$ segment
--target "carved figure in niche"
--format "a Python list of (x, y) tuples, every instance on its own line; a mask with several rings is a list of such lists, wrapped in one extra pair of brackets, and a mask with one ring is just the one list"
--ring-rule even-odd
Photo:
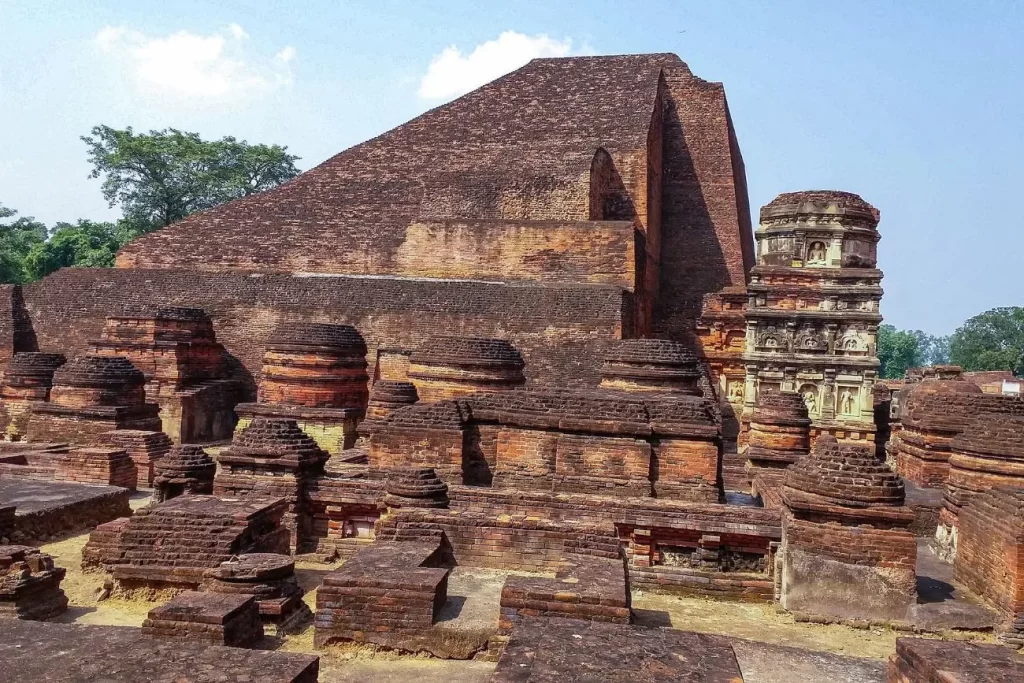
[(808, 254), (808, 262), (813, 263), (820, 263), (825, 261), (826, 257), (826, 251), (825, 244), (820, 241), (815, 241), (810, 244)]
[(743, 383), (736, 381), (738, 382), (730, 382), (728, 390), (728, 401), (742, 401), (744, 397), (744, 388)]
[(799, 390), (807, 408), (809, 413), (816, 413), (817, 409), (817, 402), (818, 392), (817, 387), (812, 384), (803, 385)]
[(778, 342), (775, 337), (766, 337), (764, 343), (765, 347), (770, 348), (778, 348)]
[(851, 415), (854, 411), (854, 397), (849, 389), (844, 389), (840, 397), (840, 413), (846, 415)]
[(844, 350), (857, 350), (859, 345), (858, 341), (856, 337), (849, 337), (844, 340), (843, 345)]

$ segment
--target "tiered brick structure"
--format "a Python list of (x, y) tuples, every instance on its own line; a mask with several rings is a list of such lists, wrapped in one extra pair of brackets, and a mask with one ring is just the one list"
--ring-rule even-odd
[(905, 618), (908, 607), (916, 601), (916, 539), (909, 529), (915, 514), (904, 505), (904, 483), (874, 456), (873, 449), (840, 445), (833, 436), (823, 435), (817, 439), (810, 454), (788, 470), (782, 495), (788, 513), (784, 516), (781, 576), (781, 605), (789, 611), (851, 619), (899, 620)]
[(200, 592), (189, 592), (180, 593), (169, 602), (150, 611), (142, 626), (142, 635), (155, 638), (168, 638), (200, 642), (215, 645), (242, 647), (254, 647), (263, 639), (264, 633), (255, 597), (249, 595)]
[(749, 441), (746, 452), (748, 473), (751, 477), (761, 469), (783, 469), (796, 462), (810, 452), (810, 421), (806, 404), (802, 396), (794, 392), (781, 392), (766, 390), (761, 392), (750, 418)]
[(65, 455), (56, 468), (56, 477), (62, 481), (117, 486), (132, 490), (136, 490), (137, 470), (127, 451), (118, 448), (104, 447), (74, 449)]
[(998, 645), (978, 643), (957, 643), (953, 645), (946, 641), (918, 638), (899, 638), (896, 643), (896, 652), (888, 658), (886, 683), (1001, 683), (1009, 681), (1024, 680), (1024, 655), (1018, 654)]
[(229, 438), (234, 425), (233, 407), (240, 399), (240, 386), (231, 379), (227, 356), (223, 346), (217, 342), (211, 319), (202, 308), (130, 306), (123, 314), (107, 317), (100, 339), (89, 342), (93, 352), (102, 355), (127, 357), (146, 376), (146, 399), (159, 405), (163, 429), (175, 443), (211, 441)]
[(944, 487), (949, 475), (949, 462), (952, 440), (964, 431), (973, 418), (986, 414), (1005, 414), (1024, 415), (1024, 400), (998, 395), (983, 394), (978, 386), (962, 380), (924, 380), (914, 386), (906, 396), (901, 409), (901, 427), (894, 437), (893, 449), (897, 473), (909, 480), (924, 487)]
[(467, 337), (439, 336), (431, 338), (410, 356), (408, 376), (416, 386), (420, 399), (428, 403), (478, 393), (499, 391), (516, 388), (525, 383), (524, 368), (525, 364), (519, 351), (506, 340)]
[(447, 486), (431, 468), (398, 468), (389, 471), (385, 491), (384, 504), (390, 509), (413, 508), (447, 508), (449, 503)]
[(67, 361), (62, 354), (24, 352), (15, 354), (4, 369), (0, 389), (0, 438), (12, 441), (20, 441), (26, 434), (30, 413), (30, 404), (39, 401), (49, 401), (54, 372)]
[(601, 388), (640, 392), (676, 392), (695, 395), (700, 394), (698, 383), (700, 376), (697, 356), (682, 343), (658, 339), (633, 339), (614, 344), (603, 358)]
[(64, 441), (88, 445), (96, 442), (100, 434), (115, 429), (160, 430), (159, 406), (145, 401), (145, 376), (124, 357), (112, 356), (87, 355), (77, 357), (55, 371), (49, 403), (33, 403), (26, 438), (31, 441)]
[(244, 403), (235, 408), (240, 418), (239, 429), (244, 428), (255, 417), (292, 418), (325, 450), (333, 455), (353, 446), (357, 436), (356, 425), (365, 413), (368, 399), (367, 350), (365, 341), (356, 329), (347, 325), (308, 323), (283, 323), (270, 334), (264, 359), (257, 403)]
[(1002, 637), (1007, 643), (1017, 647), (1024, 647), (1024, 488), (998, 488), (974, 496), (959, 512), (957, 528), (957, 548), (954, 563), (954, 579), (980, 597), (1000, 614)]
[(52, 557), (29, 546), (0, 546), (0, 617), (36, 620), (46, 620), (59, 615), (65, 611), (69, 601), (59, 585), (66, 575), (66, 569), (55, 567)]
[(761, 209), (757, 233), (758, 265), (752, 270), (748, 293), (746, 349), (743, 357), (747, 367), (744, 422), (748, 422), (761, 390), (768, 388), (798, 392), (806, 401), (815, 434), (828, 432), (845, 442), (874, 443), (872, 390), (879, 367), (875, 338), (881, 319), (879, 311), (881, 271), (876, 268), (879, 211), (855, 194), (835, 191), (812, 191), (782, 194)]
[(294, 560), (287, 555), (264, 553), (250, 553), (234, 558), (205, 573), (206, 579), (202, 587), (203, 591), (236, 595), (255, 596), (260, 618), (264, 625), (273, 627), (279, 635), (293, 631), (301, 624), (305, 624), (312, 615), (310, 608), (302, 601), (303, 592), (295, 576)]
[(722, 495), (720, 465), (721, 446), (718, 417), (713, 404), (703, 397), (660, 393), (639, 393), (598, 390), (589, 392), (523, 391), (476, 395), (453, 402), (415, 405), (395, 411), (371, 438), (370, 467), (384, 469), (400, 466), (431, 466), (445, 482), (487, 485), (505, 488), (667, 498), (695, 501), (718, 501)]
[(236, 433), (231, 445), (217, 455), (221, 470), (214, 483), (214, 494), (224, 496), (254, 496), (280, 498), (287, 500), (288, 508), (283, 522), (292, 532), (291, 546), (297, 547), (310, 535), (312, 520), (306, 501), (306, 492), (312, 480), (324, 474), (324, 466), (329, 456), (298, 425), (295, 420), (256, 418), (244, 428)]
[(166, 433), (159, 431), (121, 430), (116, 430), (99, 435), (99, 439), (103, 444), (124, 449), (135, 464), (137, 472), (137, 480), (136, 485), (140, 487), (151, 487), (153, 483), (156, 462), (168, 454), (173, 447), (173, 443)]
[(192, 445), (174, 447), (167, 455), (159, 459), (155, 465), (153, 482), (155, 503), (163, 502), (184, 494), (209, 494), (213, 492), (214, 479), (216, 472), (216, 464), (201, 447)]
[(163, 589), (195, 589), (203, 583), (206, 570), (216, 568), (236, 555), (253, 552), (287, 553), (289, 532), (281, 523), (286, 510), (286, 502), (281, 499), (223, 499), (202, 495), (186, 495), (140, 509), (127, 522), (100, 526), (95, 533), (99, 536), (88, 553), (83, 553), (83, 563), (102, 567), (113, 574), (118, 590), (130, 593), (139, 590), (146, 594)]
[(399, 408), (416, 403), (419, 399), (415, 384), (411, 382), (395, 380), (376, 380), (370, 392), (365, 419), (359, 424), (358, 431), (361, 445), (365, 447), (375, 428), (387, 418), (393, 412)]
[(1024, 416), (984, 415), (971, 421), (963, 432), (951, 440), (950, 468), (945, 488), (943, 505), (936, 534), (937, 542), (952, 555), (956, 553), (958, 516), (962, 508), (976, 495), (993, 488), (1002, 487), (1024, 488)]

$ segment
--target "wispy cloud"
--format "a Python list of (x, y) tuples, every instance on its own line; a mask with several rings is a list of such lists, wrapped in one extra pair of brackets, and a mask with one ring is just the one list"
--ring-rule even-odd
[(290, 46), (280, 49), (274, 56), (260, 55), (250, 47), (250, 37), (239, 24), (230, 24), (223, 31), (205, 35), (182, 30), (165, 36), (153, 36), (122, 26), (105, 26), (95, 37), (96, 45), (122, 68), (137, 88), (149, 95), (178, 98), (210, 99), (259, 94), (290, 86), (293, 81), (292, 66), (296, 57), (296, 50)]
[(530, 36), (513, 31), (505, 31), (496, 39), (480, 43), (468, 53), (464, 53), (455, 45), (449, 46), (433, 57), (426, 73), (420, 81), (419, 96), (426, 99), (443, 99), (458, 96), (518, 68), (536, 57), (561, 57), (577, 54), (589, 54), (589, 48), (574, 49), (572, 40), (568, 38), (560, 40), (554, 39), (545, 34)]

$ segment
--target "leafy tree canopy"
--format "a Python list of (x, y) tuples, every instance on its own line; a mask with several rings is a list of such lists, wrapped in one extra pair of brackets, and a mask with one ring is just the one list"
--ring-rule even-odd
[(29, 281), (33, 278), (26, 267), (25, 259), (33, 247), (44, 242), (47, 237), (47, 230), (45, 225), (30, 217), (15, 218), (17, 211), (7, 208), (0, 204), (0, 283), (21, 283)]
[(121, 205), (125, 217), (136, 224), (159, 228), (182, 219), (192, 213), (271, 188), (296, 176), (298, 171), (294, 164), (298, 157), (288, 154), (286, 146), (250, 144), (230, 136), (207, 142), (197, 134), (171, 128), (137, 135), (130, 127), (121, 131), (104, 125), (92, 128), (92, 135), (82, 137), (88, 148), (89, 161), (94, 165), (90, 177), (103, 178), (102, 191), (110, 206)]
[(877, 335), (877, 343), (878, 355), (881, 363), (880, 374), (881, 378), (898, 378), (903, 377), (907, 369), (921, 365), (923, 358), (918, 339), (913, 332), (898, 330), (892, 325), (884, 324), (879, 327)]
[(1024, 375), (1024, 307), (1003, 307), (987, 311), (971, 318), (955, 331), (950, 340), (949, 349), (951, 361), (967, 370), (1011, 370), (1018, 375)]

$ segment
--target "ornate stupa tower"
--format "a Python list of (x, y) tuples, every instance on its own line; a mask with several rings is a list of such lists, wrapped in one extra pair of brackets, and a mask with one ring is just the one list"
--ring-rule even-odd
[(855, 194), (836, 191), (809, 191), (781, 194), (760, 210), (760, 224), (755, 234), (758, 254), (748, 287), (748, 304), (746, 312), (744, 426), (748, 424), (760, 391), (767, 389), (797, 392), (804, 398), (812, 424), (812, 438), (826, 432), (845, 442), (871, 444), (874, 430), (872, 392), (879, 366), (875, 336), (882, 319), (879, 310), (882, 272), (876, 268), (879, 211)]

